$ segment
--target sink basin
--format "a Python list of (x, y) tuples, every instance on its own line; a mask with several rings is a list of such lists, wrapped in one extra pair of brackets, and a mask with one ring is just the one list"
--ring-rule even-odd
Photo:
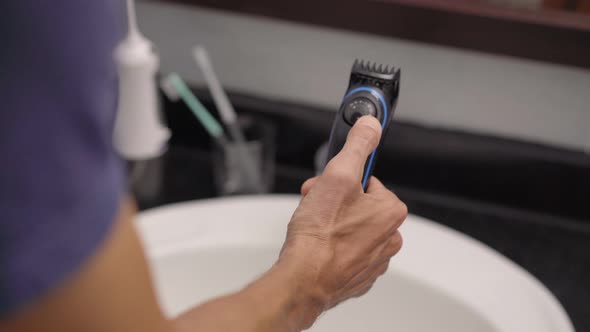
[[(478, 331), (483, 332), (502, 331), (567, 332), (574, 331), (570, 321), (560, 304), (546, 288), (526, 271), (488, 247), (460, 233), (426, 219), (410, 215), (401, 229), (404, 239), (404, 248), (391, 262), (389, 270), (366, 296), (345, 303), (322, 315), (311, 331), (322, 332), (394, 331), (415, 332), (436, 331), (469, 332)], [(246, 196), (189, 202), (166, 206), (141, 213), (137, 223), (152, 269), (160, 302), (166, 315), (174, 316), (192, 306), (208, 299), (240, 288), (270, 267), (275, 260), (284, 239), (287, 224), (300, 198), (293, 195), (269, 195), (265, 196)]]

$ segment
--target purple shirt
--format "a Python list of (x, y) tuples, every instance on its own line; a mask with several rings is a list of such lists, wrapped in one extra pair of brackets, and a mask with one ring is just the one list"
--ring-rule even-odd
[(117, 78), (112, 56), (113, 49), (120, 38), (124, 11), (122, 0), (61, 0), (57, 1), (5, 0), (0, 2), (0, 273), (0, 317), (20, 309), (70, 278), (97, 249), (106, 237), (116, 215), (124, 189), (123, 165), (116, 155), (112, 145), (112, 134), (117, 98)]

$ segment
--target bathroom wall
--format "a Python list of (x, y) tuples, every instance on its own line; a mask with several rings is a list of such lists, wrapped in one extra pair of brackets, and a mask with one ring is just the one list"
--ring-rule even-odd
[(191, 45), (201, 43), (208, 47), (221, 80), (231, 90), (322, 107), (335, 110), (346, 87), (350, 67), (354, 58), (363, 58), (379, 62), (394, 64), (402, 68), (401, 96), (397, 114), (400, 119), (425, 125), (497, 135), (590, 152), (590, 70), (543, 63), (501, 56), (491, 55), (383, 37), (236, 14), (189, 6), (148, 1), (141, 1), (138, 5), (139, 22), (143, 31), (155, 44), (161, 57), (163, 72), (177, 71), (193, 84), (202, 84), (202, 79), (190, 56)]

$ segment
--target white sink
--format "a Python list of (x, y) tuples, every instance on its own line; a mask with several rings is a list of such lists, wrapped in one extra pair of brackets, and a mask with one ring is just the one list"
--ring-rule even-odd
[[(574, 331), (571, 322), (561, 306), (547, 289), (526, 271), (488, 247), (462, 234), (423, 218), (410, 215), (402, 228), (405, 248), (392, 260), (389, 270), (366, 296), (343, 304), (322, 316), (311, 331), (359, 332), (364, 331), (443, 332), (492, 332), (569, 332)], [(156, 286), (164, 311), (171, 316), (177, 315), (189, 307), (215, 296), (239, 289), (270, 267), (275, 260), (285, 235), (287, 222), (299, 201), (299, 197), (290, 195), (248, 196), (181, 203), (147, 211), (139, 215), (138, 224), (155, 276)]]

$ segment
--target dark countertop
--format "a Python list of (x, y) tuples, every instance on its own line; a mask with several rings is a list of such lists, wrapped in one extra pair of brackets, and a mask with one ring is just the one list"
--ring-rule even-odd
[[(522, 266), (550, 289), (564, 306), (578, 331), (590, 331), (590, 259), (590, 212), (586, 201), (590, 195), (590, 155), (530, 143), (483, 136), (471, 133), (445, 131), (394, 121), (374, 173), (407, 204), (411, 213), (428, 218), (471, 236), (486, 244)], [(184, 105), (167, 103), (165, 105), (167, 121), (173, 133), (170, 150), (163, 156), (150, 162), (134, 189), (141, 209), (177, 202), (218, 196), (214, 186), (209, 138)], [(313, 175), (313, 156), (319, 145), (327, 139), (333, 114), (310, 107), (229, 94), (238, 112), (274, 127), (276, 148), (275, 193), (298, 193), (302, 182)], [(205, 105), (213, 109), (206, 94), (195, 91)]]

